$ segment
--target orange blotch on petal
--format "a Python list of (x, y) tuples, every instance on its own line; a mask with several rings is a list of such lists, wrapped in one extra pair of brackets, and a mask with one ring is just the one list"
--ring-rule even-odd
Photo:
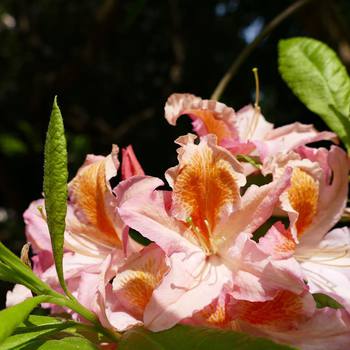
[(293, 171), (291, 182), (291, 186), (288, 192), (288, 196), (290, 203), (294, 210), (298, 212), (298, 218), (296, 222), (296, 227), (298, 236), (301, 236), (310, 225), (317, 211), (319, 194), (319, 185), (317, 181), (310, 175), (304, 171), (296, 167)]
[(103, 159), (81, 168), (77, 175), (71, 182), (69, 187), (72, 204), (76, 210), (76, 214), (82, 225), (75, 230), (80, 230), (85, 234), (98, 241), (120, 247), (121, 243), (113, 221), (113, 212), (114, 208), (109, 207), (113, 201), (113, 196), (110, 191), (109, 185), (106, 178), (106, 160)]
[(220, 328), (227, 328), (230, 326), (231, 320), (226, 310), (226, 305), (222, 302), (216, 300), (202, 310), (193, 315), (193, 320), (202, 325), (205, 326)]
[(299, 323), (304, 321), (308, 318), (302, 297), (288, 291), (281, 291), (272, 301), (261, 302), (237, 301), (234, 307), (237, 319), (251, 324), (257, 326), (267, 327), (273, 330), (280, 331), (285, 331), (293, 329), (297, 327)]
[(210, 236), (215, 227), (218, 222), (221, 211), (226, 206), (237, 204), (240, 195), (236, 177), (231, 165), (228, 161), (222, 158), (216, 158), (212, 149), (205, 144), (201, 148), (195, 151), (192, 156), (180, 170), (174, 182), (174, 207), (180, 208), (185, 217), (190, 217), (193, 225), (201, 235), (201, 239), (210, 247)]
[(158, 286), (169, 267), (165, 263), (164, 253), (159, 250), (151, 247), (147, 247), (142, 251), (140, 256), (136, 256), (135, 260), (127, 264), (117, 275), (113, 282), (113, 288), (116, 293), (116, 297), (124, 306), (131, 313), (137, 318), (142, 319), (144, 310), (152, 295), (154, 289)]
[(219, 143), (224, 139), (232, 137), (232, 132), (231, 131), (224, 121), (217, 118), (214, 112), (209, 110), (191, 110), (187, 113), (200, 119), (203, 123), (208, 134), (213, 134), (217, 136), (218, 142)]

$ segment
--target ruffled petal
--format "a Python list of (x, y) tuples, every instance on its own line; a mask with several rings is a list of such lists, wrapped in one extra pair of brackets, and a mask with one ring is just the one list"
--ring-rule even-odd
[(225, 139), (235, 138), (238, 136), (235, 124), (235, 113), (233, 109), (220, 102), (213, 100), (203, 100), (200, 98), (190, 94), (173, 94), (168, 99), (165, 106), (165, 117), (171, 125), (175, 125), (178, 118), (182, 115), (189, 115), (193, 122), (194, 131), (200, 136), (211, 134), (216, 135), (219, 144)]

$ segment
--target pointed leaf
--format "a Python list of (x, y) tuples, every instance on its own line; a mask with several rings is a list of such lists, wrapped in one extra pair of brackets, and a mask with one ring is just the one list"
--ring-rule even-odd
[(33, 309), (41, 303), (48, 301), (52, 297), (46, 296), (36, 296), (38, 297), (31, 298), (26, 300), (21, 303), (6, 309), (0, 311), (0, 344), (9, 336), (10, 336), (17, 326), (25, 320)]
[(46, 208), (47, 219), (52, 245), (57, 274), (61, 285), (64, 291), (68, 293), (64, 280), (62, 263), (63, 257), (63, 249), (65, 225), (65, 220), (67, 209), (67, 180), (68, 176), (67, 163), (67, 155), (66, 142), (64, 130), (63, 120), (55, 97), (46, 138), (45, 147), (44, 182), (45, 210)]
[(57, 323), (39, 326), (29, 327), (31, 326), (17, 328), (14, 334), (6, 339), (0, 346), (0, 350), (8, 350), (13, 349), (20, 346), (24, 346), (26, 344), (35, 340), (40, 340), (40, 338), (47, 337), (51, 335), (54, 335), (65, 329), (69, 328), (71, 326), (69, 322), (61, 322), (63, 321)]
[(350, 79), (347, 73), (346, 69), (340, 61), (335, 52), (322, 42), (309, 38), (293, 38), (279, 41), (279, 69), (281, 76), (297, 97), (313, 112), (320, 116), (330, 128), (338, 135), (345, 145), (349, 153), (350, 151)]
[(60, 294), (54, 291), (45, 283), (38, 278), (28, 266), (23, 263), (20, 259), (0, 242), (0, 279), (3, 280), (14, 283), (18, 283), (24, 285), (33, 291), (37, 294), (45, 294), (60, 297)]
[(84, 338), (80, 337), (67, 337), (62, 339), (56, 340), (40, 340), (34, 341), (19, 347), (13, 348), (13, 350), (97, 350), (100, 348), (88, 340)]
[(136, 349), (159, 350), (213, 350), (230, 350), (234, 349), (247, 350), (291, 350), (292, 348), (287, 346), (276, 344), (271, 341), (266, 339), (253, 337), (249, 335), (232, 331), (215, 329), (211, 329), (199, 327), (192, 327), (179, 325), (165, 331), (155, 333), (147, 331), (143, 328), (135, 328), (125, 333), (118, 347), (118, 350), (132, 350)]

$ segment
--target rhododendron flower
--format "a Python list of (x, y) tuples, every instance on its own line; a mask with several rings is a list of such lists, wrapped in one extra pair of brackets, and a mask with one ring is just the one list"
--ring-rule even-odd
[[(299, 123), (295, 123), (274, 129), (273, 124), (267, 122), (259, 110), (249, 105), (236, 112), (231, 108), (222, 103), (212, 100), (203, 100), (199, 97), (189, 94), (173, 94), (168, 99), (165, 106), (165, 117), (171, 125), (175, 125), (178, 118), (182, 115), (187, 115), (192, 119), (193, 129), (200, 137), (209, 134), (215, 134), (220, 145), (228, 149), (234, 154), (246, 154), (257, 156), (263, 161), (266, 157), (277, 153), (282, 150), (287, 151), (308, 143), (323, 140), (337, 140), (336, 135), (329, 131), (319, 132), (311, 125), (307, 125)], [(247, 171), (251, 172), (250, 167)]]
[[(142, 248), (135, 242), (126, 243), (128, 229), (119, 216), (115, 209), (118, 205), (118, 201), (113, 194), (109, 181), (112, 177), (116, 176), (119, 166), (117, 146), (113, 146), (111, 154), (106, 157), (92, 155), (88, 155), (85, 162), (76, 175), (69, 184), (69, 201), (66, 219), (65, 248), (63, 259), (63, 266), (66, 282), (69, 289), (85, 306), (89, 307), (97, 291), (97, 282), (102, 271), (103, 260), (110, 260), (112, 255), (115, 269), (124, 262), (125, 256)], [(44, 281), (54, 288), (60, 291), (60, 287), (54, 264), (50, 239), (45, 214), (43, 198), (32, 203), (24, 214), (27, 239), (32, 245), (35, 255), (32, 259), (34, 272)], [(130, 147), (123, 158), (124, 167), (128, 168), (127, 176), (133, 176), (131, 163), (138, 162)], [(8, 296), (13, 299), (13, 294)], [(57, 311), (55, 306), (52, 311)]]
[[(106, 266), (106, 270), (99, 276), (104, 278), (100, 280), (98, 295), (94, 309), (97, 313), (101, 321), (106, 327), (115, 329), (119, 331), (124, 331), (135, 325), (143, 325), (144, 312), (154, 290), (160, 283), (164, 275), (169, 270), (164, 252), (156, 244), (152, 243), (137, 253), (130, 255), (123, 265), (118, 270), (116, 275), (112, 261)], [(113, 279), (113, 284), (108, 282)]]
[(166, 173), (166, 178), (173, 191), (156, 190), (164, 184), (161, 180), (149, 177), (134, 177), (121, 183), (116, 190), (116, 196), (120, 201), (119, 212), (125, 223), (156, 243), (165, 252), (169, 269), (160, 284), (154, 291), (144, 311), (144, 324), (153, 331), (169, 328), (212, 302), (221, 292), (226, 285), (232, 287), (235, 298), (256, 301), (263, 301), (273, 298), (281, 286), (298, 294), (306, 288), (302, 280), (297, 263), (292, 259), (274, 262), (250, 238), (253, 232), (270, 217), (280, 195), (289, 186), (290, 169), (287, 169), (281, 178), (261, 187), (250, 186), (242, 198), (239, 190), (247, 183), (240, 164), (226, 149), (218, 146), (214, 135), (204, 136), (197, 145), (193, 134), (178, 138), (176, 142), (181, 146), (178, 151), (179, 165), (169, 169)]
[(272, 300), (261, 302), (254, 302), (234, 299), (228, 290), (223, 293), (209, 305), (195, 314), (183, 322), (190, 325), (230, 329), (258, 336), (268, 337), (277, 342), (293, 345), (302, 350), (320, 350), (326, 348), (332, 350), (341, 350), (350, 342), (350, 316), (345, 310), (325, 308), (317, 309), (312, 295), (307, 291), (301, 294), (297, 294), (281, 289)]
[(249, 333), (256, 336), (263, 336), (268, 337), (275, 341), (295, 346), (302, 350), (320, 350), (326, 348), (332, 350), (340, 350), (346, 348), (350, 341), (350, 319), (349, 315), (345, 310), (328, 308), (316, 309), (315, 304), (311, 294), (297, 295), (282, 290), (273, 300), (260, 303), (253, 303), (245, 301), (235, 301), (229, 305), (228, 311), (235, 319), (232, 323), (232, 328), (240, 331)]
[(327, 233), (341, 217), (347, 201), (349, 167), (346, 154), (340, 148), (333, 146), (329, 151), (322, 148), (317, 150), (304, 147), (300, 148), (297, 153), (289, 154), (280, 154), (266, 164), (266, 169), (273, 172), (275, 177), (282, 173), (285, 166), (293, 168), (291, 186), (281, 197), (281, 208), (289, 214), (290, 226), (287, 230), (282, 224), (278, 223), (260, 240), (260, 245), (265, 252), (271, 254), (276, 258), (288, 258), (293, 255), (301, 264), (306, 279), (312, 293), (322, 292), (331, 296), (350, 309), (350, 299), (349, 295), (350, 281), (349, 269), (350, 258), (349, 254), (350, 244), (349, 228), (336, 229)]

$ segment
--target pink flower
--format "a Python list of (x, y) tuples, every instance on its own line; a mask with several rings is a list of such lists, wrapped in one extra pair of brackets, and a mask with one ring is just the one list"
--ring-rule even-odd
[[(63, 266), (65, 278), (69, 289), (75, 297), (87, 307), (92, 308), (98, 290), (97, 285), (100, 275), (104, 270), (103, 266), (104, 262), (113, 259), (115, 270), (124, 263), (126, 256), (141, 249), (140, 245), (135, 242), (128, 240), (128, 228), (123, 222), (115, 209), (118, 205), (118, 201), (113, 194), (109, 181), (112, 177), (116, 176), (119, 166), (117, 146), (113, 146), (111, 154), (106, 157), (92, 155), (88, 155), (85, 162), (69, 185), (69, 200), (66, 221), (66, 227), (64, 247)], [(24, 214), (27, 240), (31, 242), (35, 255), (33, 259), (33, 270), (41, 279), (57, 290), (61, 290), (54, 265), (50, 239), (47, 225), (43, 199), (31, 203), (31, 204)], [(60, 309), (53, 307), (51, 311), (55, 312)], [(138, 162), (133, 154), (133, 162)], [(133, 153), (129, 146), (128, 153)], [(124, 160), (129, 164), (131, 159)], [(132, 175), (130, 171), (127, 175)]]
[(348, 228), (339, 228), (327, 233), (340, 219), (346, 205), (348, 189), (348, 165), (346, 153), (339, 148), (334, 146), (329, 151), (322, 148), (316, 150), (304, 147), (299, 149), (298, 153), (279, 155), (266, 164), (266, 169), (273, 172), (276, 178), (286, 165), (293, 168), (291, 187), (281, 195), (281, 209), (289, 215), (290, 226), (287, 230), (282, 224), (278, 223), (260, 240), (259, 244), (262, 249), (276, 258), (284, 259), (293, 256), (300, 262), (305, 277), (312, 293), (322, 293), (330, 295), (350, 310), (350, 298), (348, 293), (350, 286), (350, 276), (349, 272), (350, 260), (350, 233)]
[(278, 180), (261, 187), (251, 186), (241, 198), (240, 189), (246, 182), (241, 165), (227, 150), (216, 145), (216, 138), (212, 135), (204, 136), (197, 145), (195, 135), (187, 135), (175, 141), (182, 146), (178, 150), (179, 165), (166, 171), (166, 177), (173, 191), (155, 190), (164, 184), (159, 179), (148, 177), (135, 177), (121, 183), (115, 192), (120, 201), (119, 212), (125, 223), (156, 243), (165, 253), (169, 270), (153, 293), (144, 311), (144, 322), (147, 327), (154, 331), (170, 328), (181, 320), (191, 316), (195, 311), (202, 309), (220, 294), (224, 286), (232, 286), (234, 297), (253, 301), (272, 299), (280, 285), (297, 293), (305, 289), (297, 264), (293, 259), (275, 263), (249, 237), (269, 217), (280, 195), (288, 187), (290, 174), (289, 170)]
[(260, 302), (254, 302), (234, 299), (228, 290), (223, 293), (209, 305), (205, 308), (194, 314), (192, 318), (184, 320), (185, 324), (200, 326), (229, 329), (271, 339), (276, 342), (288, 344), (303, 350), (322, 350), (326, 348), (332, 350), (344, 349), (350, 341), (350, 316), (345, 310), (328, 308), (316, 309), (312, 295), (308, 292), (297, 294), (281, 289), (272, 300)]
[[(267, 157), (276, 154), (282, 150), (287, 151), (312, 142), (323, 140), (330, 140), (337, 141), (336, 135), (331, 132), (319, 132), (311, 125), (307, 125), (299, 123), (295, 123), (274, 129), (273, 124), (267, 122), (261, 113), (250, 105), (243, 108), (236, 113), (232, 108), (228, 107), (224, 104), (213, 100), (205, 100), (190, 94), (174, 94), (169, 97), (165, 106), (165, 117), (171, 125), (175, 125), (178, 118), (182, 115), (188, 115), (192, 120), (193, 129), (200, 137), (209, 134), (213, 134), (217, 136), (218, 144), (228, 149), (234, 154), (244, 154), (254, 156), (258, 156), (262, 162)], [(246, 174), (250, 173), (255, 170), (247, 165)]]

